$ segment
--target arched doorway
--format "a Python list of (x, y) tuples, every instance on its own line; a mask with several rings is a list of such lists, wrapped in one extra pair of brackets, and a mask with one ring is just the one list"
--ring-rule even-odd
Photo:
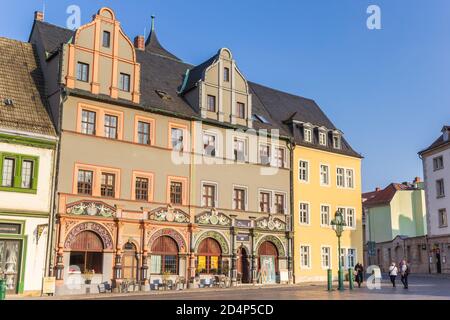
[(272, 242), (268, 241), (264, 241), (259, 247), (258, 251), (259, 261), (258, 265), (258, 269), (260, 273), (260, 278), (262, 283), (276, 283), (276, 276), (279, 272), (278, 267), (278, 251), (276, 247)]
[(97, 274), (102, 274), (103, 270), (103, 251), (104, 247), (103, 243), (101, 239), (95, 232), (89, 231), (83, 231), (78, 234), (72, 242), (70, 246), (70, 266), (77, 266), (82, 273), (95, 271), (93, 272)]
[(239, 280), (240, 278), (242, 283), (249, 283), (250, 277), (250, 272), (249, 259), (246, 248), (242, 246), (238, 249), (237, 260), (236, 262), (237, 274)]
[(122, 262), (122, 270), (123, 272), (122, 277), (125, 279), (129, 280), (134, 281), (138, 280), (138, 266), (137, 251), (136, 247), (133, 243), (129, 242), (128, 242), (124, 245), (123, 249)]
[(177, 244), (175, 240), (168, 236), (161, 236), (153, 241), (151, 250), (150, 263), (150, 270), (151, 274), (161, 275), (162, 274), (177, 274), (179, 261), (178, 256), (179, 249)]
[(222, 260), (222, 251), (219, 243), (215, 239), (211, 238), (206, 238), (198, 245), (197, 256), (197, 265), (196, 269), (198, 274), (220, 274), (222, 270), (221, 266)]

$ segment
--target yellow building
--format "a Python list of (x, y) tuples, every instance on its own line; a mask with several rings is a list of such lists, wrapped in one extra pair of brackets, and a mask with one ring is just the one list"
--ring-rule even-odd
[[(293, 220), (294, 240), (294, 262), (295, 282), (316, 281), (325, 281), (327, 277), (327, 269), (333, 269), (333, 277), (337, 278), (338, 262), (339, 257), (344, 269), (353, 268), (358, 261), (362, 263), (363, 257), (361, 183), (361, 156), (353, 150), (343, 137), (341, 132), (321, 113), (319, 107), (311, 101), (311, 107), (306, 115), (306, 119), (314, 119), (316, 123), (308, 122), (292, 119), (290, 123), (295, 136), (295, 144), (293, 156), (294, 214)], [(342, 211), (346, 224), (341, 240), (341, 251), (338, 256), (338, 243), (336, 234), (331, 225), (337, 210)], [(315, 114), (320, 117), (311, 117)]]

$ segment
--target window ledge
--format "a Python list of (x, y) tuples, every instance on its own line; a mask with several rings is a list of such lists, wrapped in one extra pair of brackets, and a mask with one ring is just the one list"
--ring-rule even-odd
[(35, 194), (37, 193), (37, 189), (28, 189), (13, 187), (0, 187), (0, 191), (11, 192), (22, 193), (31, 194)]

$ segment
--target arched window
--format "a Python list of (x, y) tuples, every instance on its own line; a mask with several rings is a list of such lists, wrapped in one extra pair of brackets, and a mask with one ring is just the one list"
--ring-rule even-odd
[(258, 250), (258, 253), (260, 261), (259, 265), (259, 269), (261, 269), (261, 266), (264, 262), (273, 265), (274, 263), (275, 271), (276, 272), (278, 272), (278, 251), (276, 247), (273, 243), (269, 241), (264, 241), (260, 246)]
[(172, 274), (178, 274), (178, 246), (175, 240), (168, 236), (161, 236), (154, 241), (152, 245), (151, 254), (150, 269), (152, 274), (161, 274), (165, 273)]
[(96, 233), (89, 231), (83, 231), (77, 235), (75, 239), (70, 248), (71, 249), (70, 258), (70, 266), (77, 266), (80, 270), (82, 272), (90, 271), (94, 270), (95, 273), (102, 273), (103, 259), (103, 251), (104, 247), (101, 239)]
[(200, 244), (198, 248), (197, 257), (197, 272), (201, 274), (215, 274), (220, 273), (221, 260), (221, 256), (222, 252), (220, 245), (217, 241), (211, 238), (205, 238)]
[(132, 243), (131, 242), (127, 242), (124, 246), (123, 250), (122, 261), (123, 279), (137, 280), (137, 269), (138, 265), (137, 254), (136, 246)]

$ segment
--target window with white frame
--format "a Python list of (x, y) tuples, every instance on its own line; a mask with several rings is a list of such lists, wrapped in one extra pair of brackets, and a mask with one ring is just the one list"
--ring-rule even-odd
[(346, 169), (346, 187), (349, 188), (353, 188), (354, 186), (354, 178), (353, 169)]
[(438, 198), (445, 197), (445, 193), (444, 180), (442, 179), (436, 181), (436, 190), (437, 196)]
[(277, 147), (276, 149), (275, 147), (274, 153), (276, 164), (276, 166), (280, 168), (284, 168), (285, 166), (285, 149), (283, 148)]
[(321, 205), (321, 225), (324, 226), (329, 226), (330, 224), (330, 207), (327, 205)]
[(337, 149), (341, 149), (341, 137), (338, 135), (333, 135), (333, 148)]
[(310, 143), (312, 142), (312, 130), (309, 128), (304, 128), (304, 141)]
[(329, 247), (322, 247), (321, 250), (321, 264), (322, 268), (326, 269), (330, 269), (331, 267), (331, 248)]
[(356, 264), (356, 249), (353, 248), (349, 248), (347, 251), (347, 268), (354, 268)]
[(339, 254), (339, 262), (342, 268), (346, 268), (346, 250), (345, 248), (341, 248)]
[(207, 133), (203, 133), (203, 139), (204, 155), (215, 157), (216, 155), (216, 136), (212, 134)]
[(303, 182), (308, 182), (309, 178), (309, 163), (306, 161), (301, 161), (303, 160), (299, 161), (299, 180)]
[(309, 204), (307, 203), (300, 203), (299, 210), (299, 218), (300, 224), (309, 224)]
[(301, 245), (300, 248), (300, 262), (301, 268), (310, 268), (310, 246), (305, 245)]
[(325, 165), (320, 165), (320, 184), (323, 185), (329, 185), (329, 166)]
[(443, 156), (440, 156), (433, 159), (433, 167), (434, 171), (440, 170), (444, 168)]
[(319, 144), (323, 146), (326, 146), (327, 144), (326, 132), (322, 131), (319, 131)]
[(217, 203), (217, 186), (216, 184), (208, 183), (203, 183), (202, 186), (202, 206), (207, 207), (212, 207), (212, 208), (216, 207)]
[(271, 157), (270, 159), (271, 153), (271, 149), (270, 145), (266, 145), (262, 144), (259, 147), (259, 149), (260, 163), (264, 165), (270, 165), (271, 161)]
[(354, 228), (355, 226), (355, 210), (352, 208), (347, 208), (345, 217), (346, 219), (346, 221), (347, 227)]
[(246, 161), (246, 139), (234, 138), (234, 160), (239, 161)]
[(439, 227), (442, 228), (447, 227), (448, 225), (448, 219), (446, 209), (441, 209), (438, 211)]
[(337, 182), (337, 186), (340, 187), (344, 188), (345, 186), (345, 169), (343, 168), (338, 167), (336, 171), (337, 175), (336, 182)]

